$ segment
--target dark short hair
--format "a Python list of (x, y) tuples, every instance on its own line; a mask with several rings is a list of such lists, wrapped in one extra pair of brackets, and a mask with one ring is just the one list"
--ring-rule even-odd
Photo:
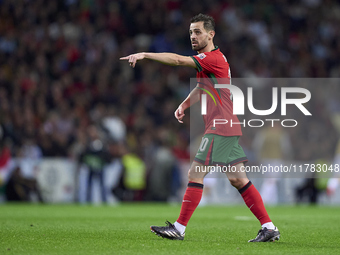
[(211, 31), (211, 30), (215, 31), (215, 22), (213, 18), (211, 16), (200, 13), (192, 18), (190, 22), (193, 23), (200, 22), (204, 22), (204, 29), (207, 31)]

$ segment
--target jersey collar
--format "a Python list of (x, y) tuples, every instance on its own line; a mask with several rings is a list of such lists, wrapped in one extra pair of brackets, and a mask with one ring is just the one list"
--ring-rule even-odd
[(217, 50), (218, 48), (218, 46), (214, 46), (216, 47), (212, 50), (211, 51), (211, 52)]

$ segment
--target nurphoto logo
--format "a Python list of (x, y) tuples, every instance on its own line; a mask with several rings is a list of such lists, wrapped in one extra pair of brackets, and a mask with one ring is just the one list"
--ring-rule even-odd
[[(294, 87), (281, 87), (281, 116), (287, 116), (287, 105), (294, 105), (306, 116), (313, 116), (306, 108), (303, 104), (309, 102), (311, 98), (311, 94), (310, 91), (304, 88)], [(236, 123), (231, 120), (221, 119), (214, 119), (214, 125), (221, 125), (230, 124), (231, 128), (234, 125), (242, 125), (245, 127), (247, 123), (249, 127), (260, 127), (264, 126), (265, 121), (270, 122), (272, 127), (274, 126), (274, 122), (281, 122), (282, 127), (294, 127), (298, 125), (297, 120), (293, 119), (264, 119), (266, 120), (258, 119), (251, 119), (247, 121), (239, 122)], [(231, 93), (231, 99), (233, 103), (233, 115), (245, 115), (245, 97), (241, 89), (234, 85), (222, 84), (214, 84), (214, 89), (229, 89)], [(274, 87), (272, 90), (272, 104), (270, 108), (266, 110), (261, 110), (255, 109), (253, 102), (253, 88), (248, 86), (247, 93), (247, 104), (249, 111), (255, 115), (260, 116), (267, 116), (274, 113), (277, 109), (278, 105), (278, 88)], [(201, 114), (206, 116), (207, 112), (207, 95), (202, 93), (201, 98)], [(305, 96), (301, 98), (289, 98), (288, 94), (299, 94)], [(208, 94), (212, 97), (215, 103), (215, 100), (209, 92)], [(288, 125), (289, 122), (292, 125)]]

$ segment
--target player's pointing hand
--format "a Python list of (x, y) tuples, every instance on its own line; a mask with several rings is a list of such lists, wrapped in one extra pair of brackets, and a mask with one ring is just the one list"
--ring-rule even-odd
[(130, 66), (134, 68), (138, 60), (140, 60), (144, 59), (145, 55), (144, 53), (136, 53), (138, 54), (133, 54), (125, 57), (121, 57), (120, 60), (128, 60), (128, 61), (130, 65)]

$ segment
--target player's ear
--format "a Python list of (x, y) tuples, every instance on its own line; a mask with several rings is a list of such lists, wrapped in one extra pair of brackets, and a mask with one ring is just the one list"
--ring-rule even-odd
[(215, 31), (211, 30), (210, 32), (209, 30), (209, 34), (208, 32), (210, 39), (213, 39), (215, 35)]

